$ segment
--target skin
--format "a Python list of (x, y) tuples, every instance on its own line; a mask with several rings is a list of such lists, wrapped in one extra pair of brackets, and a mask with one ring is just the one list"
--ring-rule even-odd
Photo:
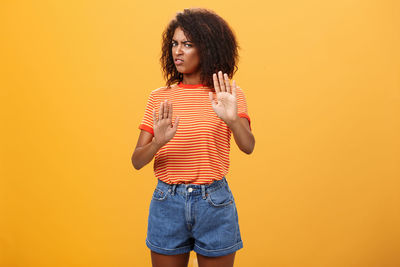
[[(189, 261), (190, 253), (181, 254), (177, 255), (167, 255), (159, 254), (151, 250), (152, 266), (155, 267), (187, 267), (188, 261)], [(215, 257), (207, 257), (200, 254), (196, 254), (199, 267), (233, 267), (236, 252), (225, 256)]]
[(179, 26), (175, 31), (172, 40), (172, 53), (174, 62), (179, 59), (183, 60), (183, 64), (177, 64), (175, 65), (179, 73), (183, 73), (183, 84), (196, 84), (200, 83), (200, 59), (198, 50), (192, 41), (187, 38), (182, 29)]
[[(210, 91), (210, 103), (216, 115), (224, 121), (233, 133), (235, 141), (239, 148), (247, 154), (251, 154), (254, 148), (255, 140), (250, 128), (249, 121), (245, 118), (240, 118), (237, 114), (237, 107), (236, 84), (234, 80), (231, 85), (227, 74), (220, 72), (212, 74), (216, 96), (215, 100)], [(158, 150), (170, 141), (174, 136), (179, 125), (179, 118), (178, 116), (172, 124), (173, 110), (173, 105), (167, 99), (159, 105), (158, 116), (154, 109), (153, 114), (154, 136), (145, 130), (141, 130), (135, 150), (132, 156), (132, 165), (138, 170), (150, 162), (154, 157)], [(195, 45), (187, 38), (182, 30), (179, 27), (175, 30), (172, 42), (172, 48), (174, 63), (177, 58), (183, 60), (183, 64), (176, 65), (178, 71), (183, 74), (183, 84), (201, 84), (200, 75), (200, 59), (198, 51)], [(163, 255), (151, 251), (151, 255), (153, 267), (186, 267), (189, 259), (189, 253), (177, 255)], [(200, 267), (229, 267), (233, 266), (235, 256), (235, 252), (229, 255), (218, 257), (208, 257), (197, 254), (198, 263)]]

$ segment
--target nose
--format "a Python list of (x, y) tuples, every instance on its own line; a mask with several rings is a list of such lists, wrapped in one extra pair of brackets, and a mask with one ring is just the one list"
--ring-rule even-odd
[(179, 45), (176, 47), (175, 54), (177, 54), (178, 55), (182, 53), (182, 49), (181, 45)]

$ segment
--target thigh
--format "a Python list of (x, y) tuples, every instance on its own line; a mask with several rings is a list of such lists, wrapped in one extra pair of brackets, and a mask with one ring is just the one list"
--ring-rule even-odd
[(190, 254), (190, 252), (182, 254), (174, 255), (165, 255), (157, 253), (153, 251), (151, 251), (152, 266), (155, 267), (187, 267), (188, 262)]
[(232, 253), (224, 256), (214, 257), (208, 257), (197, 253), (197, 258), (199, 266), (200, 267), (233, 267), (236, 251)]

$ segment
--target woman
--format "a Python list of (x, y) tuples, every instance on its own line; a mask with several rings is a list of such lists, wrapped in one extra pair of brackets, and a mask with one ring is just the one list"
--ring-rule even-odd
[(170, 22), (163, 34), (161, 63), (168, 86), (154, 90), (150, 95), (143, 120), (139, 127), (141, 132), (131, 160), (135, 168), (139, 169), (148, 164), (155, 156), (154, 171), (158, 181), (150, 205), (146, 244), (150, 248), (153, 266), (187, 266), (190, 251), (194, 250), (197, 254), (199, 266), (233, 266), (236, 251), (244, 246), (241, 239), (235, 202), (225, 176), (228, 172), (231, 132), (239, 149), (248, 154), (252, 153), (255, 142), (251, 129), (245, 98), (242, 90), (229, 80), (234, 74), (237, 62), (237, 43), (233, 33), (226, 22), (214, 12), (204, 9), (185, 9)]

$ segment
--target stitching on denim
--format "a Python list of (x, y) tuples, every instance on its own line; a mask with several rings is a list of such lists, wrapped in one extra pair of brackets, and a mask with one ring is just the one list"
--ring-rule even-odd
[(205, 199), (214, 207), (225, 207), (230, 205), (233, 204), (234, 200), (233, 198), (233, 194), (227, 189), (228, 193), (232, 196), (230, 196), (230, 201), (225, 203), (217, 204), (212, 201), (211, 195), (210, 194), (214, 191), (209, 191), (208, 197)]
[(225, 251), (233, 248), (240, 245), (243, 242), (241, 241), (232, 246), (227, 248), (215, 250), (209, 250), (202, 248), (195, 243), (194, 245), (202, 250), (210, 252), (212, 252)]
[(233, 204), (233, 201), (231, 200), (228, 202), (220, 204), (215, 204), (212, 200), (210, 196), (205, 200), (208, 200), (210, 204), (214, 207), (225, 207)]
[(234, 206), (235, 214), (235, 221), (237, 221), (235, 229), (235, 238), (239, 237), (238, 236), (239, 227), (238, 220), (237, 208), (235, 204)]
[[(207, 192), (209, 193), (213, 192), (221, 188), (222, 186), (223, 188), (223, 185), (219, 185), (210, 189), (208, 188), (205, 189), (206, 194)], [(179, 190), (175, 189), (175, 191), (176, 193), (181, 195), (185, 195), (186, 190), (182, 190), (182, 189)], [(200, 195), (200, 196), (202, 195), (201, 190), (199, 192), (194, 195)], [(192, 192), (191, 194), (193, 194)]]
[(155, 191), (157, 191), (161, 192), (163, 197), (160, 198), (154, 197), (154, 193), (153, 195), (153, 199), (155, 200), (162, 201), (166, 199), (167, 195), (166, 190), (165, 192), (158, 188), (155, 188)]
[(153, 244), (147, 239), (145, 240), (152, 246), (159, 249), (173, 251), (186, 248), (190, 248), (192, 246), (190, 245), (186, 246), (173, 249), (170, 249), (159, 247)]
[[(205, 187), (206, 192), (210, 193), (220, 189), (221, 188), (225, 186), (229, 186), (225, 177), (225, 182), (224, 179), (221, 179), (215, 182), (218, 182), (210, 188)], [(172, 189), (172, 185), (174, 184), (168, 184), (160, 180), (159, 180), (161, 183), (157, 185), (156, 189), (157, 188), (164, 191), (168, 191), (169, 188)], [(177, 186), (174, 191), (174, 194), (178, 194), (183, 195), (185, 194), (185, 190), (179, 189), (181, 190), (177, 190)], [(184, 185), (182, 184), (177, 184), (176, 186), (180, 185)], [(199, 193), (200, 193), (201, 196), (201, 190)], [(229, 190), (227, 189), (229, 192), (230, 190), (229, 188)], [(202, 189), (200, 188), (199, 188), (200, 190)]]
[(206, 188), (206, 192), (208, 191), (210, 193), (215, 191), (221, 188), (225, 185), (224, 183), (220, 183), (214, 187), (210, 188), (211, 189)]

